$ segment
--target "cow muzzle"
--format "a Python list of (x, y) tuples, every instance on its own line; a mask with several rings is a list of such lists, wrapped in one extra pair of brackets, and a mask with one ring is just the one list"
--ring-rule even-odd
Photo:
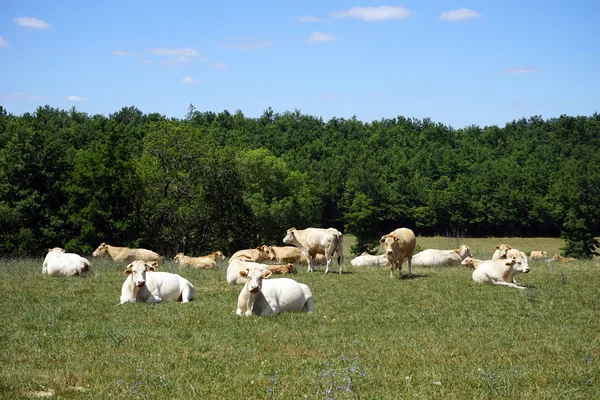
[(259, 292), (260, 288), (258, 285), (253, 285), (249, 287), (249, 292), (255, 294)]
[(145, 285), (145, 281), (138, 281), (137, 283), (137, 287), (144, 287)]

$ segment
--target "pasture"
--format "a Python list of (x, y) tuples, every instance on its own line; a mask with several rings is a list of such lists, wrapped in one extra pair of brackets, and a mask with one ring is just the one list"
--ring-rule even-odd
[[(181, 269), (167, 257), (162, 270), (181, 274), (196, 286), (196, 299), (189, 303), (134, 304), (118, 305), (125, 264), (89, 258), (95, 273), (83, 278), (54, 278), (41, 275), (42, 259), (0, 260), (0, 398), (127, 399), (305, 399), (487, 399), (508, 398), (531, 399), (600, 399), (600, 265), (597, 259), (567, 263), (530, 261), (531, 273), (517, 277), (519, 283), (530, 287), (526, 290), (474, 284), (469, 270), (463, 267), (413, 268), (413, 279), (389, 280), (385, 268), (354, 268), (349, 265), (351, 238), (345, 237), (345, 274), (323, 274), (324, 266), (309, 274), (303, 266), (292, 278), (309, 285), (315, 297), (315, 313), (287, 313), (276, 317), (240, 317), (234, 314), (240, 287), (225, 284), (225, 265), (216, 270)], [(418, 248), (452, 248), (467, 243), (475, 258), (490, 259), (496, 244), (507, 243), (523, 251), (548, 250), (552, 257), (563, 244), (561, 240), (508, 238), (460, 239), (417, 237)]]

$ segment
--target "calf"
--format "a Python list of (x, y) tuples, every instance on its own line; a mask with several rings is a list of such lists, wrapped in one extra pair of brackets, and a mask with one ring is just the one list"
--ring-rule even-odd
[(551, 261), (558, 261), (556, 260), (563, 262), (570, 262), (577, 261), (575, 258), (565, 257), (557, 253), (552, 257)]
[(528, 266), (524, 264), (522, 258), (513, 257), (509, 259), (488, 260), (481, 263), (473, 272), (472, 277), (474, 282), (479, 283), (489, 283), (497, 285), (503, 285), (524, 290), (527, 287), (519, 286), (514, 278), (518, 273), (528, 273), (530, 270)]
[(216, 267), (216, 261), (208, 257), (191, 257), (187, 256), (182, 253), (178, 253), (174, 258), (175, 262), (179, 263), (180, 267), (185, 268), (211, 269)]
[(484, 261), (470, 257), (466, 257), (460, 264), (468, 267), (472, 269), (475, 269), (479, 267), (479, 265)]
[(294, 264), (292, 263), (286, 263), (288, 264), (278, 265), (267, 265), (268, 270), (272, 272), (274, 274), (289, 274), (293, 272), (294, 268)]
[(122, 286), (120, 305), (129, 302), (133, 303), (137, 302), (158, 303), (162, 301), (179, 301), (186, 303), (194, 298), (194, 286), (187, 280), (179, 275), (165, 272), (154, 272), (154, 267), (147, 263), (141, 260), (136, 260), (127, 266), (124, 274), (128, 275)]
[(43, 262), (42, 274), (43, 274), (55, 277), (60, 276), (77, 276), (89, 271), (91, 266), (88, 260), (74, 253), (67, 253), (61, 248), (56, 247), (49, 250)]
[(309, 287), (292, 279), (286, 278), (272, 279), (274, 280), (265, 279), (271, 276), (272, 272), (261, 267), (250, 266), (244, 270), (240, 271), (240, 276), (247, 280), (238, 297), (238, 306), (236, 314), (242, 316), (259, 315), (263, 316), (272, 315), (277, 315), (283, 312), (296, 311), (305, 311), (312, 312), (314, 308), (312, 293)]

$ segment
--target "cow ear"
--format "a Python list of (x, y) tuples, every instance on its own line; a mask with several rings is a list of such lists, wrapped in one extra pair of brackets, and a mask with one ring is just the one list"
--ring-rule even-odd
[(153, 272), (155, 269), (156, 268), (152, 265), (147, 263), (145, 265), (147, 271)]
[(132, 269), (131, 267), (127, 267), (125, 271), (123, 272), (127, 275), (130, 275), (132, 273)]
[(385, 241), (385, 237), (382, 237), (379, 241), (380, 243), (384, 243)]
[(272, 272), (269, 270), (267, 270), (263, 272), (263, 278), (267, 279), (271, 277), (272, 276)]
[(239, 273), (241, 277), (246, 278), (248, 277), (248, 274), (249, 270), (245, 269), (247, 270), (241, 270)]
[(494, 248), (499, 249), (499, 245), (498, 245)]
[(395, 237), (394, 238), (394, 242), (398, 242), (399, 240), (399, 238)]

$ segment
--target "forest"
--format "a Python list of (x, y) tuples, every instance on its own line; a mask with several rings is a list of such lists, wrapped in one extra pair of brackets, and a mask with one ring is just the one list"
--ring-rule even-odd
[(418, 236), (481, 237), (561, 237), (567, 240), (564, 255), (580, 257), (594, 256), (600, 227), (600, 114), (544, 119), (538, 116), (507, 122), (504, 127), (473, 125), (458, 129), (431, 120), (401, 117), (365, 122), (356, 119), (332, 118), (328, 121), (299, 111), (278, 113), (269, 108), (258, 118), (246, 117), (242, 111), (202, 112), (190, 106), (184, 119), (170, 118), (158, 113), (145, 114), (132, 105), (107, 116), (45, 106), (16, 117), (0, 105), (0, 257), (38, 257), (54, 246), (89, 255), (102, 241), (119, 246), (147, 247), (166, 255), (182, 252), (198, 256), (218, 249), (229, 255), (236, 250), (264, 244), (281, 244), (287, 228), (334, 227), (357, 238), (353, 253), (375, 249), (381, 236), (401, 226), (413, 229)]

